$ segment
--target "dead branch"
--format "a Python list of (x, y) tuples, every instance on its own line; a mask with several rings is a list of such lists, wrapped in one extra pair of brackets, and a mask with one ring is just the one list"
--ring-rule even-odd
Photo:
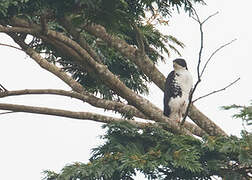
[[(201, 81), (202, 75), (204, 73), (200, 72), (200, 68), (202, 56), (202, 54), (204, 46), (204, 37), (203, 24), (209, 20), (209, 19), (218, 14), (218, 12), (215, 13), (207, 17), (205, 20), (201, 21), (195, 9), (194, 8), (194, 12), (196, 16), (196, 18), (193, 17), (194, 21), (195, 19), (197, 23), (198, 22), (200, 30), (200, 48), (198, 57), (197, 74), (198, 78), (190, 94), (189, 101), (184, 118), (183, 119), (181, 122), (181, 125), (183, 125), (188, 115), (191, 116), (197, 114), (199, 114), (196, 116), (201, 116), (202, 113), (199, 111), (194, 111), (194, 112), (190, 110), (192, 106), (192, 101), (193, 95), (198, 85)], [(198, 126), (204, 129), (203, 125), (204, 126), (207, 126), (212, 132), (215, 131), (214, 127), (218, 127), (214, 122), (208, 121), (200, 121), (197, 119), (193, 119), (191, 118)], [(222, 46), (215, 51), (214, 51), (204, 66), (206, 68), (207, 65), (209, 61), (210, 61), (214, 54), (216, 54), (219, 50), (223, 48)], [(227, 136), (227, 135), (223, 130), (219, 128), (217, 131), (222, 135)], [(204, 72), (204, 67), (202, 71)], [(231, 42), (227, 44), (227, 45), (231, 43), (232, 41)], [(224, 48), (226, 46), (225, 44)]]
[(229, 45), (235, 41), (237, 40), (235, 39), (233, 39), (233, 40), (221, 46), (214, 51), (210, 56), (206, 62), (200, 74), (201, 79), (202, 77), (204, 72), (208, 64), (214, 55), (219, 51), (225, 47)]
[(207, 94), (197, 98), (191, 102), (194, 103), (199, 100), (206, 97), (211, 95), (225, 90), (240, 80), (240, 77), (238, 78), (237, 79), (226, 86), (225, 87), (218, 90), (213, 91)]
[(190, 93), (188, 105), (186, 109), (185, 115), (184, 115), (183, 119), (180, 124), (183, 125), (185, 121), (187, 116), (188, 116), (189, 111), (192, 101), (193, 95), (198, 85), (201, 81), (201, 76), (202, 76), (200, 72), (200, 67), (202, 59), (202, 54), (204, 46), (204, 37), (203, 24), (212, 17), (219, 13), (218, 12), (213, 14), (209, 16), (203, 21), (201, 21), (195, 9), (193, 9), (195, 14), (196, 18), (192, 17), (197, 23), (198, 21), (200, 32), (200, 48), (198, 56), (197, 73), (197, 81), (194, 86)]

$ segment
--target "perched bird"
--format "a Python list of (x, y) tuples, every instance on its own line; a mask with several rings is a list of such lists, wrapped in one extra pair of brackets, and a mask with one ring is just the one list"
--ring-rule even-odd
[(185, 113), (189, 102), (189, 99), (193, 84), (192, 77), (190, 73), (187, 68), (187, 65), (184, 59), (175, 59), (173, 62), (174, 71), (170, 72), (166, 80), (165, 86), (164, 97), (164, 115), (168, 117), (172, 120), (179, 122), (181, 121), (182, 117)]

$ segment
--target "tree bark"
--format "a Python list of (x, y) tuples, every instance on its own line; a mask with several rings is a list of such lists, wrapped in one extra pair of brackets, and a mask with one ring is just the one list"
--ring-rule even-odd
[[(122, 40), (114, 36), (107, 33), (105, 29), (105, 28), (100, 25), (91, 25), (83, 27), (88, 31), (88, 32), (100, 38), (110, 46), (116, 49), (135, 63), (162, 91), (164, 91), (165, 77), (156, 67), (154, 63), (145, 55), (146, 56), (139, 56), (138, 50), (128, 44)], [(189, 116), (199, 127), (203, 129), (210, 135), (220, 135), (227, 136), (227, 134), (217, 125), (206, 116), (202, 113), (192, 104), (190, 109)]]
[[(180, 127), (175, 123), (163, 115), (162, 111), (147, 100), (136, 94), (128, 88), (113, 74), (109, 71), (107, 67), (100, 63), (99, 59), (94, 59), (96, 54), (90, 51), (87, 51), (76, 42), (61, 34), (50, 30), (47, 31), (46, 35), (41, 33), (41, 27), (25, 23), (21, 20), (14, 18), (13, 21), (13, 25), (18, 25), (21, 27), (5, 27), (0, 25), (0, 31), (8, 33), (14, 32), (27, 33), (39, 37), (48, 41), (55, 45), (56, 47), (62, 44), (76, 59), (76, 60), (82, 64), (88, 65), (88, 69), (95, 73), (103, 82), (120, 96), (127, 100), (132, 105), (141, 111), (142, 114), (157, 122), (166, 122), (173, 132), (177, 133), (190, 134), (188, 131)], [(118, 38), (108, 34), (102, 26), (96, 25), (92, 26), (87, 26), (86, 29), (95, 36), (104, 40), (107, 44), (116, 49), (135, 63), (160, 89), (164, 89), (165, 78), (158, 70), (148, 57), (138, 52), (139, 51)], [(34, 59), (41, 67), (50, 71), (67, 83), (71, 88), (77, 92), (85, 92), (83, 87), (74, 80), (66, 76), (66, 74), (56, 67), (50, 67), (51, 64), (39, 56), (33, 49), (27, 48), (28, 47), (20, 42), (18, 44), (24, 49), (26, 53)], [(199, 111), (196, 107), (192, 106), (189, 115), (192, 120), (194, 120), (197, 125), (206, 131), (209, 135), (226, 135), (221, 129), (208, 118), (201, 113)]]

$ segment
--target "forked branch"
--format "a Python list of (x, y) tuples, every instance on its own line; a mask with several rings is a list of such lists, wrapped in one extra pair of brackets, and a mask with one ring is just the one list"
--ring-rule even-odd
[[(200, 34), (200, 48), (198, 56), (197, 73), (197, 80), (190, 94), (189, 98), (189, 102), (183, 119), (181, 122), (181, 125), (183, 125), (188, 115), (191, 104), (196, 101), (192, 101), (193, 95), (197, 87), (201, 81), (203, 74), (208, 64), (214, 55), (219, 51), (225, 47), (229, 45), (235, 41), (236, 39), (233, 40), (228, 43), (225, 44), (216, 49), (210, 56), (204, 65), (202, 70), (200, 70), (202, 59), (202, 54), (204, 46), (204, 37), (203, 24), (209, 20), (211, 18), (218, 14), (218, 12), (215, 13), (207, 17), (205, 20), (201, 21), (195, 9), (194, 8), (194, 12), (196, 17), (191, 17), (199, 24)], [(225, 87), (219, 90), (214, 91), (200, 98), (200, 99), (202, 98), (210, 95), (224, 90), (229, 87), (235, 83), (240, 79), (238, 78), (237, 80)]]
[(211, 95), (225, 90), (231, 86), (233, 85), (240, 80), (240, 77), (238, 78), (237, 79), (226, 86), (225, 87), (218, 90), (215, 90), (207, 94), (197, 98), (196, 99), (191, 102), (194, 103), (199, 100), (206, 97)]

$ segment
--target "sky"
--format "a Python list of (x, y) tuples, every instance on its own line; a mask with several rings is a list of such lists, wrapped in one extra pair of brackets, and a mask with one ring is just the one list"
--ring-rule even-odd
[[(215, 94), (197, 101), (195, 105), (205, 114), (229, 134), (231, 134), (239, 136), (240, 131), (245, 128), (240, 120), (236, 120), (231, 117), (234, 111), (223, 111), (220, 107), (224, 105), (236, 104), (247, 105), (251, 99), (252, 85), (251, 87), (252, 67), (251, 52), (250, 48), (252, 43), (252, 27), (248, 19), (252, 17), (252, 13), (250, 8), (252, 4), (251, 0), (243, 0), (241, 4), (234, 0), (206, 0), (207, 6), (197, 6), (196, 8), (199, 15), (203, 20), (214, 13), (219, 12), (218, 14), (207, 21), (204, 25), (204, 37), (205, 41), (202, 57), (202, 65), (214, 51), (222, 45), (229, 42), (234, 39), (238, 39), (237, 40), (217, 53), (210, 62), (207, 68), (200, 84), (195, 93), (194, 99), (215, 90), (221, 89), (239, 77), (242, 79), (224, 91)], [(39, 115), (23, 113), (0, 114), (0, 179), (10, 180), (19, 179), (33, 180), (42, 178), (42, 171), (48, 169), (58, 171), (67, 164), (74, 162), (87, 162), (91, 152), (91, 149), (97, 147), (103, 141), (98, 137), (104, 133), (100, 123), (43, 115)], [(0, 46), (1, 59), (0, 74), (0, 83), (9, 90), (30, 89), (44, 89), (49, 88), (69, 90), (71, 89), (60, 80), (41, 68), (21, 51), (8, 47)], [(169, 25), (160, 29), (165, 33), (173, 35), (182, 41), (187, 46), (181, 51), (182, 57), (186, 59), (189, 69), (193, 75), (195, 83), (197, 78), (196, 71), (200, 40), (199, 27), (196, 21), (189, 17), (181, 11), (180, 15), (175, 13), (169, 21)], [(98, 110), (87, 105), (80, 101), (64, 97), (44, 95), (35, 95), (31, 96), (10, 97), (0, 99), (0, 103), (10, 103), (48, 107), (78, 111), (95, 111), (99, 113), (105, 113), (101, 110)], [(155, 85), (151, 85), (150, 94), (147, 98), (156, 105), (162, 109), (163, 107), (163, 94)], [(172, 56), (168, 58), (166, 63), (159, 63), (159, 69), (166, 77), (171, 70), (171, 61), (179, 56), (173, 54)], [(2, 34), (0, 34), (0, 43), (16, 45), (10, 39)], [(138, 176), (135, 180), (143, 180), (143, 176)]]

